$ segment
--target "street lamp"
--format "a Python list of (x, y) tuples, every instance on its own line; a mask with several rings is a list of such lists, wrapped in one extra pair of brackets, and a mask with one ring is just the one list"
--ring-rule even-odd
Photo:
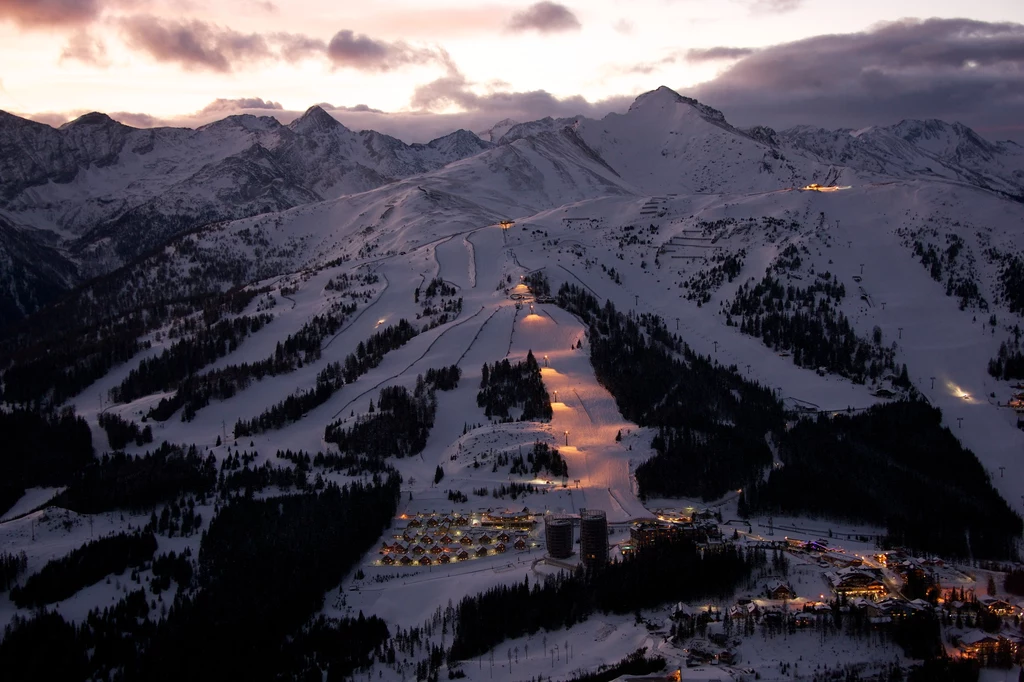
[(548, 355), (546, 354), (544, 355), (545, 367), (548, 367)]
[(568, 446), (568, 438), (569, 432), (567, 429), (565, 432), (564, 430), (565, 440), (565, 445)]

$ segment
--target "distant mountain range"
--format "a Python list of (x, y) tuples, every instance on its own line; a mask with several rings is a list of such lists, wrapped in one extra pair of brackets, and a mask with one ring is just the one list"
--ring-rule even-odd
[(913, 121), (856, 131), (800, 127), (778, 132), (764, 126), (743, 130), (730, 125), (721, 112), (663, 87), (639, 96), (627, 112), (594, 120), (581, 117), (517, 123), (506, 119), (479, 135), (461, 129), (425, 144), (410, 144), (374, 131), (353, 132), (316, 105), (287, 126), (270, 117), (232, 116), (199, 128), (134, 129), (99, 113), (89, 113), (56, 129), (0, 111), (0, 326), (43, 307), (88, 278), (105, 274), (161, 247), (179, 235), (219, 222), (276, 212), (373, 190), (405, 180), (460, 196), (460, 201), (500, 215), (524, 207), (539, 211), (571, 202), (611, 195), (749, 193), (817, 183), (920, 178), (970, 185), (1019, 200), (1024, 199), (1024, 148), (1012, 143), (992, 143), (960, 123)]

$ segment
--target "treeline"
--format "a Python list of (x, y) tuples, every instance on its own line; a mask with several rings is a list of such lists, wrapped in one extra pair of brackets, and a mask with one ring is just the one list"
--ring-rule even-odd
[(980, 462), (941, 422), (940, 411), (920, 401), (902, 401), (873, 407), (861, 414), (828, 416), (798, 422), (790, 431), (777, 433), (777, 445), (783, 466), (773, 469), (764, 484), (756, 480), (745, 489), (740, 510), (762, 513), (802, 513), (885, 526), (888, 544), (946, 556), (1004, 559), (1016, 557), (1015, 543), (1022, 531), (1022, 521), (994, 488)]
[(351, 455), (360, 454), (380, 460), (390, 457), (405, 457), (422, 452), (435, 420), (437, 407), (436, 390), (441, 384), (451, 389), (456, 388), (461, 371), (456, 365), (440, 370), (429, 370), (427, 374), (430, 380), (418, 375), (415, 387), (411, 394), (404, 386), (392, 386), (381, 389), (376, 406), (370, 400), (370, 408), (368, 413), (357, 418), (354, 424), (346, 428), (341, 420), (331, 423), (325, 429), (324, 440), (337, 446), (342, 453)]
[(682, 284), (682, 288), (687, 291), (685, 299), (696, 301), (699, 307), (709, 302), (712, 294), (726, 281), (731, 282), (739, 275), (743, 267), (746, 254), (746, 249), (740, 249), (738, 253), (718, 254), (712, 257), (713, 266), (708, 270), (700, 270)]
[(153, 442), (152, 429), (150, 425), (141, 428), (134, 421), (126, 420), (114, 413), (100, 413), (98, 417), (99, 425), (105, 430), (111, 448), (115, 450), (123, 450), (130, 442), (140, 446)]
[[(99, 305), (83, 294), (27, 318), (5, 332), (0, 343), (0, 367), (3, 371), (3, 400), (12, 404), (57, 405), (78, 394), (117, 365), (126, 362), (138, 352), (150, 346), (149, 341), (139, 341), (142, 336), (174, 319), (184, 317), (201, 309), (205, 323), (212, 324), (223, 314), (239, 314), (259, 291), (234, 289), (214, 296), (195, 296), (147, 302), (136, 307), (114, 299), (106, 306)], [(116, 279), (112, 276), (108, 280), (93, 283), (91, 289), (97, 299), (117, 296), (105, 287)]]
[(159, 392), (171, 390), (185, 377), (196, 373), (208, 364), (236, 350), (245, 337), (256, 332), (273, 319), (271, 315), (265, 313), (253, 316), (244, 316), (217, 321), (214, 325), (201, 329), (191, 337), (180, 339), (156, 357), (144, 358), (119, 385), (110, 391), (110, 398), (116, 402), (129, 402), (137, 398)]
[(355, 352), (347, 355), (344, 362), (330, 363), (317, 374), (315, 388), (294, 393), (250, 420), (238, 419), (233, 432), (236, 438), (281, 428), (302, 418), (305, 413), (324, 403), (346, 383), (353, 383), (357, 378), (379, 365), (386, 353), (401, 347), (418, 334), (416, 330), (406, 319), (401, 319), (398, 323), (375, 333), (364, 342), (360, 342)]
[(399, 477), (393, 475), (368, 487), (355, 482), (343, 488), (330, 484), (323, 492), (255, 500), (239, 499), (221, 510), (211, 523), (200, 549), (197, 594), (177, 599), (166, 620), (160, 624), (139, 666), (137, 679), (172, 680), (197, 674), (189, 661), (204, 661), (200, 677), (207, 679), (306, 679), (337, 661), (339, 665), (328, 674), (342, 678), (388, 637), (383, 621), (360, 618), (356, 621), (320, 621), (304, 625), (322, 605), (324, 593), (335, 586), (392, 521), (397, 507)]
[(30, 576), (23, 586), (16, 586), (10, 590), (11, 600), (21, 608), (37, 607), (67, 599), (80, 590), (98, 582), (108, 575), (123, 573), (126, 568), (138, 566), (152, 557), (157, 548), (157, 541), (152, 533), (122, 533), (89, 542), (62, 558), (51, 560), (37, 573)]
[(295, 333), (287, 336), (283, 342), (278, 342), (272, 355), (260, 361), (227, 366), (204, 374), (188, 374), (181, 380), (174, 395), (169, 398), (164, 398), (150, 411), (149, 416), (160, 421), (168, 420), (178, 409), (182, 410), (182, 421), (191, 421), (199, 410), (208, 405), (211, 399), (226, 400), (250, 385), (252, 381), (260, 381), (265, 377), (289, 373), (320, 358), (322, 339), (337, 332), (347, 318), (357, 308), (355, 303), (345, 305), (337, 302), (327, 314), (315, 316)]
[(15, 583), (20, 575), (27, 569), (27, 554), (23, 551), (18, 554), (4, 552), (0, 554), (0, 593), (5, 592), (11, 588)]
[(600, 571), (586, 572), (581, 568), (572, 574), (562, 573), (530, 586), (527, 579), (519, 583), (494, 587), (483, 593), (463, 598), (456, 608), (453, 640), (448, 660), (463, 660), (484, 654), (505, 640), (545, 630), (564, 629), (584, 621), (595, 612), (622, 614), (671, 602), (730, 596), (736, 587), (767, 560), (764, 551), (757, 549), (742, 550), (730, 545), (719, 553), (698, 553), (694, 544), (688, 541), (662, 543), (643, 549), (624, 561), (610, 564)]
[(553, 413), (549, 396), (541, 378), (540, 366), (530, 350), (525, 360), (512, 364), (506, 359), (496, 362), (492, 365), (484, 364), (482, 368), (482, 377), (477, 399), (478, 406), (483, 408), (487, 417), (495, 417), (508, 421), (512, 419), (510, 411), (513, 407), (523, 410), (518, 421), (543, 420), (551, 420)]
[(589, 328), (591, 359), (598, 380), (615, 398), (623, 417), (640, 425), (659, 429), (653, 444), (658, 453), (639, 467), (636, 473), (642, 496), (699, 496), (710, 500), (745, 484), (773, 461), (764, 434), (782, 429), (784, 422), (783, 408), (768, 388), (746, 381), (731, 367), (722, 366), (696, 353), (668, 331), (660, 317), (645, 314), (638, 317), (620, 314), (609, 300), (602, 308), (592, 295), (572, 285), (563, 285), (558, 294), (559, 305), (580, 317)]
[(121, 452), (105, 454), (68, 480), (68, 487), (54, 499), (53, 504), (81, 513), (92, 514), (121, 509), (136, 511), (149, 509), (160, 503), (175, 499), (184, 494), (205, 495), (212, 492), (217, 479), (216, 463), (212, 454), (204, 458), (194, 445), (187, 447), (164, 442), (154, 452), (135, 457)]
[(1000, 287), (995, 299), (996, 303), (1004, 302), (1011, 313), (1024, 314), (1024, 261), (1018, 253), (1004, 253), (993, 247), (985, 249), (985, 255), (991, 263), (997, 264), (999, 268), (998, 281)]
[(537, 270), (524, 276), (523, 281), (530, 291), (535, 296), (550, 296), (551, 293), (550, 284), (544, 270)]
[(14, 679), (120, 679), (124, 682), (243, 679), (270, 682), (348, 679), (353, 671), (383, 657), (389, 634), (385, 623), (377, 618), (332, 619), (312, 616), (321, 608), (325, 591), (336, 586), (391, 522), (397, 507), (400, 479), (395, 475), (368, 485), (327, 486), (323, 492), (257, 500), (238, 498), (221, 510), (201, 543), (198, 568), (192, 575), (190, 561), (181, 557), (156, 559), (152, 565), (162, 590), (167, 576), (181, 583), (172, 604), (159, 614), (152, 612), (144, 591), (132, 592), (114, 606), (93, 610), (79, 627), (69, 625), (56, 612), (41, 612), (30, 619), (15, 618), (0, 641), (0, 667)]
[(759, 338), (770, 349), (791, 352), (794, 364), (801, 367), (825, 370), (863, 383), (866, 378), (877, 379), (887, 370), (896, 370), (893, 349), (882, 346), (881, 332), (878, 328), (872, 343), (858, 337), (849, 320), (837, 305), (845, 296), (845, 286), (825, 271), (817, 275), (812, 283), (804, 289), (793, 285), (784, 286), (781, 281), (769, 274), (752, 287), (748, 282), (740, 285), (728, 310), (726, 325), (735, 326), (738, 317), (740, 332)]
[(989, 361), (988, 372), (993, 377), (1006, 381), (1024, 379), (1024, 354), (1021, 350), (1019, 328), (1011, 340), (1001, 343), (997, 356)]
[(68, 408), (59, 412), (37, 412), (20, 408), (9, 411), (0, 410), (0, 429), (4, 442), (0, 452), (0, 514), (5, 513), (23, 496), (27, 488), (65, 485), (74, 474), (94, 460), (91, 430), (87, 422)]
[(655, 655), (650, 657), (646, 656), (647, 648), (643, 647), (631, 653), (613, 665), (601, 665), (596, 672), (574, 675), (569, 682), (613, 682), (626, 675), (648, 675), (665, 669), (666, 661), (663, 657)]
[(233, 468), (223, 467), (218, 477), (217, 490), (224, 498), (234, 491), (243, 491), (247, 497), (256, 492), (262, 491), (271, 486), (275, 486), (282, 490), (289, 490), (293, 488), (302, 491), (309, 491), (313, 489), (323, 489), (323, 484), (318, 487), (310, 483), (307, 476), (309, 468), (295, 467), (275, 467), (267, 460), (263, 465), (250, 467), (249, 462)]
[(341, 454), (317, 452), (313, 457), (303, 451), (293, 452), (289, 450), (282, 451), (278, 450), (275, 456), (292, 462), (297, 470), (309, 472), (312, 466), (320, 467), (326, 470), (338, 472), (350, 476), (360, 476), (366, 474), (382, 474), (392, 471), (393, 467), (380, 458), (346, 452)]
[(553, 477), (568, 477), (568, 465), (557, 449), (552, 448), (545, 443), (535, 442), (532, 449), (528, 452), (525, 459), (519, 454), (512, 456), (510, 473), (525, 475), (530, 474), (535, 475), (546, 469)]
[(976, 281), (956, 272), (956, 261), (965, 245), (962, 238), (955, 234), (946, 234), (947, 247), (940, 252), (933, 244), (926, 244), (919, 239), (914, 241), (913, 252), (936, 282), (943, 282), (944, 267), (946, 271), (945, 292), (947, 296), (956, 297), (961, 311), (972, 305), (988, 310), (988, 303), (982, 295)]

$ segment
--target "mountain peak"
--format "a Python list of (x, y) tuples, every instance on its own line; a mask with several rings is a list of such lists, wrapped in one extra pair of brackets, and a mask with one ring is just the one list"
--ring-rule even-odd
[(98, 112), (90, 112), (79, 117), (60, 126), (60, 129), (66, 129), (81, 126), (96, 126), (100, 125), (104, 126), (123, 127), (127, 127), (111, 118), (106, 114)]
[(710, 122), (718, 124), (727, 124), (724, 115), (720, 111), (701, 103), (697, 100), (683, 96), (665, 86), (661, 86), (655, 90), (639, 95), (631, 105), (628, 111), (633, 112), (644, 110), (652, 110), (656, 108), (665, 108), (679, 104), (687, 104), (694, 108), (701, 117)]
[(313, 105), (301, 116), (293, 121), (289, 126), (295, 133), (304, 134), (326, 131), (342, 126), (342, 124), (319, 105)]
[(665, 106), (671, 104), (683, 103), (686, 99), (666, 86), (660, 86), (657, 89), (638, 95), (628, 110), (632, 111), (651, 106)]

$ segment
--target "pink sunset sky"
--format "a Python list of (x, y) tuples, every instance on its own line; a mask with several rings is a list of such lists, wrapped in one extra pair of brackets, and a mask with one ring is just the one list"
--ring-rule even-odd
[(964, 0), (823, 2), (807, 0), (590, 0), (586, 2), (473, 2), (454, 0), (296, 0), (198, 2), (189, 0), (0, 0), (0, 109), (56, 125), (87, 111), (103, 111), (132, 126), (197, 125), (238, 112), (272, 115), (286, 123), (313, 104), (322, 104), (350, 128), (374, 128), (411, 141), (422, 141), (462, 126), (479, 132), (505, 117), (521, 121), (547, 116), (600, 115), (625, 109), (636, 94), (665, 85), (719, 109), (737, 125), (860, 127), (912, 118), (960, 120), (992, 139), (1024, 137), (1024, 3), (1017, 0)]

